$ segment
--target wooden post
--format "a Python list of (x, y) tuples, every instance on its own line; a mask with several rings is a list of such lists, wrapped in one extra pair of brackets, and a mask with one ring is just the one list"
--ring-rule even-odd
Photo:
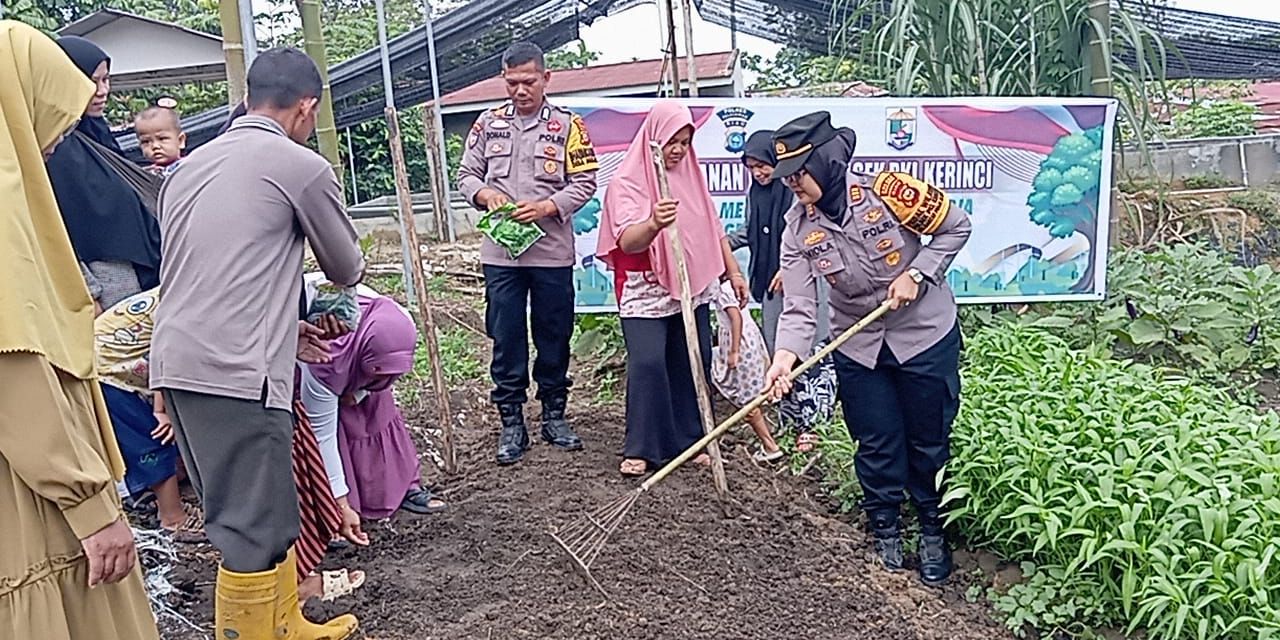
[[(668, 227), (667, 234), (671, 240), (673, 252), (676, 258), (678, 277), (681, 289), (680, 300), (687, 348), (705, 435), (710, 434), (715, 428), (709, 389), (705, 374), (692, 299), (692, 293), (677, 220)], [(728, 498), (728, 486), (718, 442), (713, 440), (706, 446), (710, 456), (714, 484), (718, 496), (723, 503)], [(663, 199), (668, 199), (670, 195), (662, 149), (659, 143), (651, 142), (651, 151), (658, 179), (660, 194)]]
[(239, 6), (237, 0), (218, 0), (220, 26), (222, 31), (222, 42), (228, 85), (228, 104), (233, 110), (244, 101), (246, 92), (246, 78), (247, 74), (240, 20)]
[(699, 94), (697, 80), (696, 58), (693, 40), (691, 0), (681, 0), (683, 26), (686, 54), (687, 69), (686, 73), (689, 86), (689, 97), (697, 97)]
[(424, 128), (424, 144), (426, 151), (436, 229), (436, 238), (442, 242), (451, 241), (449, 231), (451, 224), (451, 208), (448, 187), (448, 172), (447, 159), (442, 156), (442, 151), (437, 143), (438, 135), (436, 125), (435, 102), (425, 104), (422, 115)]
[(453, 419), (449, 394), (442, 367), (437, 333), (424, 274), (421, 252), (412, 207), (412, 198), (404, 156), (397, 111), (394, 107), (387, 106), (385, 112), (403, 236), (408, 244), (411, 261), (410, 276), (414, 283), (420, 328), (431, 365), (433, 385), (437, 398), (438, 417), (442, 432), (442, 452), (445, 472), (450, 475), (457, 474), (457, 458), (454, 444)]
[(1088, 12), (1091, 22), (1089, 44), (1090, 94), (1096, 96), (1113, 96), (1111, 60), (1108, 60), (1106, 43), (1111, 36), (1110, 0), (1089, 0)]
[(663, 0), (665, 5), (667, 28), (668, 32), (667, 37), (668, 45), (669, 49), (667, 57), (672, 85), (672, 97), (677, 98), (681, 96), (680, 77), (678, 66), (678, 54), (677, 50), (673, 3), (676, 0)]

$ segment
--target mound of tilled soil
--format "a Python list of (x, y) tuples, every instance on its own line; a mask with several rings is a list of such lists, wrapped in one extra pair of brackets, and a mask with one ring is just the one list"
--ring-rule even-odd
[[(962, 583), (939, 591), (920, 586), (912, 573), (889, 575), (872, 564), (867, 536), (859, 529), (832, 517), (809, 496), (813, 484), (753, 465), (742, 447), (728, 452), (727, 469), (733, 500), (727, 517), (718, 506), (708, 470), (690, 465), (642, 496), (593, 567), (593, 574), (609, 594), (607, 598), (574, 572), (547, 532), (617, 498), (637, 485), (616, 473), (622, 430), (621, 415), (595, 412), (573, 416), (588, 448), (572, 455), (538, 444), (518, 466), (499, 468), (490, 461), (493, 434), (470, 430), (459, 434), (464, 475), (443, 486), (452, 505), (448, 513), (425, 517), (401, 515), (386, 523), (367, 523), (373, 542), (369, 548), (333, 554), (326, 565), (358, 567), (368, 572), (368, 582), (356, 595), (333, 604), (309, 605), (312, 618), (349, 611), (361, 616), (363, 637), (371, 639), (546, 638), (583, 640), (636, 638), (687, 639), (983, 639), (1009, 637), (982, 605), (965, 602)], [(182, 585), (198, 592), (185, 609), (194, 620), (208, 625), (213, 564), (203, 557)], [(199, 637), (174, 630), (168, 638)]]

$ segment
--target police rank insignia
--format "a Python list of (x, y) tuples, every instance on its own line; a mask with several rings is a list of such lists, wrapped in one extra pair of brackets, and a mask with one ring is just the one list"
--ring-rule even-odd
[(898, 265), (901, 259), (901, 255), (899, 251), (894, 251), (886, 256), (885, 259), (886, 264), (890, 267), (894, 267)]
[(544, 171), (548, 174), (554, 174), (557, 172), (558, 166), (556, 162), (551, 160), (547, 160), (543, 165)]
[(905, 149), (913, 144), (915, 140), (916, 116), (916, 108), (891, 108), (887, 110), (886, 127), (886, 141), (888, 145), (900, 151)]
[(893, 244), (891, 238), (883, 238), (876, 243), (876, 249), (879, 251), (884, 251), (890, 248)]
[(861, 185), (855, 184), (851, 184), (849, 187), (849, 201), (850, 205), (857, 205), (862, 203), (865, 198), (865, 194)]
[(563, 130), (563, 126), (558, 120), (554, 119), (550, 119), (547, 123), (546, 128), (548, 132), (555, 133), (559, 133)]
[(873, 224), (879, 221), (883, 214), (883, 210), (879, 208), (874, 208), (864, 213), (863, 218), (864, 222), (871, 224)]
[(827, 235), (825, 231), (813, 231), (806, 236), (803, 243), (807, 246), (813, 246), (826, 239)]

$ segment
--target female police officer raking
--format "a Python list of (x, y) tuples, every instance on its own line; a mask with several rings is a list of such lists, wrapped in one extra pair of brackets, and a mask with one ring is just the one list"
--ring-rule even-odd
[[(941, 584), (951, 575), (951, 555), (943, 534), (943, 517), (936, 477), (949, 457), (949, 431), (959, 405), (958, 360), (961, 342), (954, 298), (945, 281), (945, 271), (970, 236), (970, 220), (939, 190), (904, 173), (885, 172), (872, 176), (850, 170), (856, 139), (852, 130), (832, 128), (829, 113), (821, 112), (801, 117), (776, 130), (774, 138), (778, 163), (774, 172), (797, 194), (798, 204), (787, 213), (781, 260), (785, 301), (777, 335), (777, 351), (766, 379), (776, 399), (790, 391), (786, 375), (811, 344), (816, 322), (816, 278), (823, 277), (831, 284), (830, 303), (832, 332), (840, 333), (888, 299), (893, 310), (845, 343), (835, 355), (841, 401), (847, 426), (859, 446), (855, 464), (880, 561), (891, 571), (904, 566), (898, 511), (908, 493), (921, 522), (920, 577), (927, 584)], [(933, 237), (926, 246), (920, 239), (924, 234)]]

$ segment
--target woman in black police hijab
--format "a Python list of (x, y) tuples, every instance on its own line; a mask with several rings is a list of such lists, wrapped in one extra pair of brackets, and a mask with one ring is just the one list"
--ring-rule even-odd
[(945, 582), (952, 570), (951, 554), (943, 532), (944, 514), (937, 477), (949, 458), (949, 430), (960, 405), (958, 365), (961, 341), (954, 297), (946, 283), (946, 270), (968, 239), (971, 227), (967, 215), (938, 189), (907, 174), (892, 172), (868, 175), (849, 170), (857, 139), (851, 130), (832, 128), (829, 114), (821, 112), (795, 119), (775, 132), (776, 175), (794, 191), (800, 204), (788, 213), (781, 260), (787, 302), (780, 320), (774, 362), (766, 376), (775, 399), (791, 390), (785, 377), (808, 347), (817, 309), (815, 279), (831, 282), (831, 331), (842, 332), (887, 300), (893, 310), (842, 345), (834, 357), (846, 426), (858, 445), (855, 466), (878, 557), (886, 569), (901, 570), (904, 564), (899, 510), (909, 495), (921, 525), (919, 573), (922, 581), (933, 586)]
[(64, 223), (78, 259), (95, 281), (90, 288), (101, 308), (106, 309), (125, 297), (159, 286), (160, 236), (157, 222), (138, 194), (108, 163), (100, 154), (121, 152), (103, 115), (109, 88), (110, 59), (104, 51), (86, 39), (66, 35), (57, 42), (82, 72), (97, 84), (98, 90), (77, 126), (75, 134), (67, 137), (46, 164)]

